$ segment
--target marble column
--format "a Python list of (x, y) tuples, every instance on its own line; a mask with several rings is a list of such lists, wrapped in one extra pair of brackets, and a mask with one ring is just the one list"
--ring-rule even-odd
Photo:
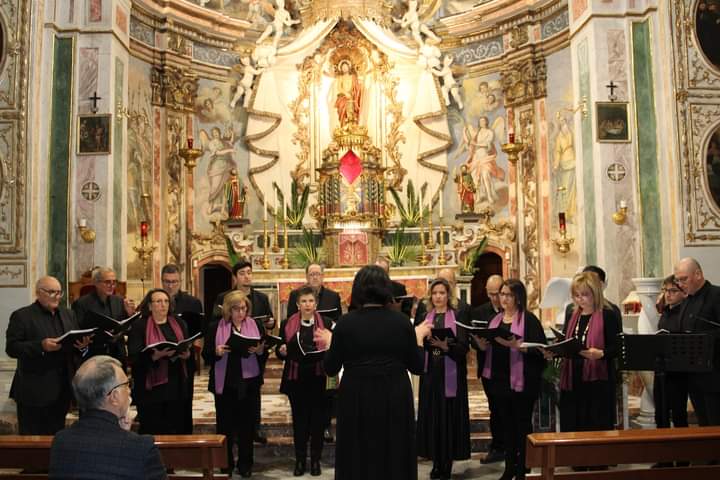
[[(659, 316), (655, 306), (656, 301), (661, 290), (662, 278), (632, 278), (637, 294), (641, 302), (642, 306), (638, 321), (637, 334), (654, 334), (658, 329)], [(653, 394), (653, 382), (654, 376), (653, 372), (644, 371), (639, 373), (644, 386), (641, 400), (640, 415), (635, 419), (635, 423), (642, 428), (655, 428), (655, 408)]]

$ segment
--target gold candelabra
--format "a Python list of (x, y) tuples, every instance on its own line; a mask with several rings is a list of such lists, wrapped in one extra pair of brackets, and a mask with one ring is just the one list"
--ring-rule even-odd
[(276, 253), (280, 251), (279, 240), (278, 225), (278, 221), (277, 216), (275, 216), (274, 220), (274, 224), (273, 231), (274, 229), (273, 237), (273, 241), (272, 250), (275, 254)]
[(446, 265), (447, 259), (445, 253), (444, 230), (444, 225), (441, 219), (439, 228), (440, 236), (440, 249), (438, 263), (440, 265)]
[(150, 259), (157, 247), (153, 245), (148, 246), (147, 241), (147, 234), (141, 234), (141, 243), (140, 247), (136, 246), (133, 246), (133, 250), (137, 253), (142, 263), (143, 278), (147, 277), (147, 268), (149, 259)]
[(271, 265), (268, 254), (268, 246), (269, 238), (267, 226), (268, 221), (266, 217), (263, 220), (263, 254), (262, 265), (263, 269), (268, 270)]
[(428, 256), (426, 252), (425, 235), (423, 223), (421, 220), (420, 225), (420, 236), (421, 250), (420, 255), (416, 258), (421, 266), (425, 266), (429, 263), (428, 260)]
[(526, 145), (521, 142), (515, 142), (514, 137), (512, 142), (505, 143), (501, 145), (501, 150), (508, 155), (508, 159), (512, 164), (516, 164), (519, 158), (519, 154), (525, 149)]
[(560, 237), (552, 240), (558, 253), (563, 255), (567, 254), (570, 250), (570, 246), (574, 243), (574, 238), (567, 236), (567, 232), (565, 228), (560, 228)]
[(187, 138), (187, 148), (179, 148), (179, 154), (184, 160), (184, 165), (187, 169), (185, 193), (185, 240), (186, 280), (188, 285), (188, 289), (192, 291), (192, 279), (193, 279), (191, 262), (192, 258), (192, 218), (190, 218), (190, 206), (192, 203), (191, 192), (192, 194), (193, 173), (194, 169), (197, 164), (197, 159), (204, 153), (199, 149), (193, 148), (193, 138)]
[(428, 221), (428, 241), (427, 246), (429, 249), (433, 249), (437, 246), (436, 245), (435, 239), (433, 233), (432, 210), (432, 209), (430, 209)]
[(284, 248), (283, 257), (281, 265), (283, 269), (289, 269), (288, 246), (288, 228), (287, 219), (285, 215), (283, 219), (284, 235)]

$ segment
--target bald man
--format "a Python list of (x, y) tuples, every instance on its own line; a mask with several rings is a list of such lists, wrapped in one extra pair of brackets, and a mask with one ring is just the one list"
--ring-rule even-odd
[[(501, 423), (501, 417), (498, 413), (498, 399), (489, 393), (490, 391), (487, 385), (487, 379), (481, 376), (486, 354), (476, 346), (473, 340), (473, 346), (476, 350), (477, 354), (477, 376), (481, 379), (483, 387), (487, 397), (490, 414), (490, 427), (492, 439), (488, 449), (487, 456), (480, 461), (485, 464), (503, 461), (505, 457), (504, 434), (504, 430)], [(503, 278), (499, 275), (491, 275), (486, 282), (486, 291), (489, 301), (472, 309), (472, 319), (483, 322), (488, 322), (501, 312), (500, 297), (499, 293), (503, 283)]]
[(689, 374), (689, 391), (700, 426), (720, 426), (720, 341), (720, 287), (713, 285), (705, 279), (703, 271), (699, 263), (694, 258), (684, 258), (675, 265), (674, 276), (678, 284), (688, 295), (680, 307), (680, 326), (683, 331), (695, 333), (706, 333), (715, 336), (714, 366), (712, 372)]
[(6, 352), (10, 357), (18, 359), (9, 397), (16, 401), (19, 430), (20, 435), (53, 435), (64, 427), (65, 419), (71, 400), (70, 381), (80, 357), (79, 352), (85, 349), (90, 342), (89, 337), (75, 343), (74, 348), (64, 348), (57, 338), (70, 330), (78, 328), (74, 313), (59, 305), (63, 294), (60, 283), (55, 277), (41, 277), (37, 282), (35, 290), (36, 298), (35, 302), (12, 313), (6, 333)]

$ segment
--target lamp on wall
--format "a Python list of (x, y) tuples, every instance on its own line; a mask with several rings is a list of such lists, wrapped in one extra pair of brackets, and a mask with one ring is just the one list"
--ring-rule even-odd
[(96, 236), (96, 232), (92, 228), (88, 227), (86, 218), (79, 218), (77, 227), (80, 233), (80, 237), (82, 238), (85, 243), (94, 243)]
[(619, 201), (618, 208), (612, 215), (612, 219), (614, 223), (618, 225), (622, 225), (626, 223), (627, 217), (627, 212), (628, 208), (627, 203), (624, 199)]

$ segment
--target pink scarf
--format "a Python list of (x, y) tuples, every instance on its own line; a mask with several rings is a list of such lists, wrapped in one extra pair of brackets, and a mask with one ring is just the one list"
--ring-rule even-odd
[[(584, 343), (586, 348), (596, 348), (602, 350), (605, 348), (604, 327), (604, 321), (602, 308), (593, 312), (588, 324), (586, 334), (586, 339)], [(583, 359), (582, 381), (586, 382), (601, 380), (608, 380), (608, 374), (607, 364), (604, 358), (594, 360)], [(562, 365), (560, 381), (561, 390), (569, 391), (573, 389), (573, 367), (576, 360), (569, 358), (565, 358)], [(568, 337), (573, 336), (576, 329), (580, 316), (580, 309), (577, 307), (570, 319), (566, 332)]]
[[(169, 359), (164, 357), (154, 363), (149, 370), (145, 380), (145, 389), (150, 390), (156, 386), (168, 383), (168, 377)], [(166, 339), (151, 315), (147, 320), (145, 336), (146, 345), (150, 345), (161, 342), (166, 341)], [(172, 316), (168, 316), (167, 321), (175, 334), (178, 342), (182, 341), (184, 338), (182, 330), (180, 326)], [(187, 376), (185, 361), (181, 359), (182, 363), (183, 375)]]
[[(457, 365), (455, 361), (446, 354), (444, 359), (445, 377), (445, 398), (455, 398), (457, 394)], [(444, 317), (444, 328), (450, 328), (455, 335), (456, 333), (456, 323), (454, 311), (449, 307)], [(434, 318), (436, 313), (434, 308), (427, 314), (425, 322), (432, 326), (434, 322)], [(425, 372), (427, 373), (428, 369), (429, 357), (427, 351), (425, 354)]]
[[(288, 320), (285, 326), (285, 339), (286, 343), (292, 342), (300, 328), (301, 315), (300, 312), (295, 312)], [(288, 380), (297, 380), (299, 373), (299, 362), (291, 360), (288, 360), (289, 369), (288, 370)], [(323, 329), (325, 328), (321, 315), (314, 311), (313, 335), (318, 328)], [(325, 375), (322, 366), (322, 361), (316, 362), (315, 374), (319, 376)]]
[[(512, 391), (519, 392), (524, 392), (524, 355), (519, 349), (510, 349), (510, 387)], [(524, 311), (518, 311), (512, 320), (510, 332), (521, 338), (525, 336), (525, 316)], [(482, 373), (483, 378), (491, 379), (492, 375), (492, 344), (489, 344), (485, 352), (485, 358), (484, 367)], [(501, 312), (493, 318), (489, 324), (489, 328), (498, 328), (503, 318), (503, 312)]]
[[(220, 359), (216, 361), (213, 367), (214, 369), (215, 391), (216, 394), (222, 394), (224, 390), (224, 384), (229, 354), (225, 353)], [(227, 321), (223, 318), (219, 322), (215, 337), (215, 346), (225, 345), (231, 334), (232, 328), (231, 322)]]

